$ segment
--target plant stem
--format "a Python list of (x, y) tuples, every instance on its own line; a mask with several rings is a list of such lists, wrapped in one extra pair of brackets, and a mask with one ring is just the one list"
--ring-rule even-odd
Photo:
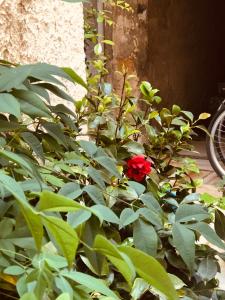
[(119, 127), (120, 127), (120, 121), (122, 116), (123, 110), (125, 103), (126, 98), (124, 94), (125, 90), (126, 78), (127, 74), (125, 72), (123, 79), (123, 83), (122, 87), (121, 96), (119, 108), (119, 111), (117, 119), (117, 124), (115, 132), (115, 140), (116, 140)]

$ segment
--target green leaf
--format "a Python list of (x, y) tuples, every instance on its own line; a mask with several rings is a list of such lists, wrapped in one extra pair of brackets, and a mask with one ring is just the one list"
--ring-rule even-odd
[(20, 129), (24, 127), (19, 124), (20, 123), (13, 122), (9, 122), (4, 120), (0, 120), (0, 132), (6, 132), (15, 131)]
[(225, 240), (225, 216), (220, 210), (216, 209), (215, 214), (215, 222), (214, 224), (215, 230), (219, 237), (223, 240)]
[(103, 281), (87, 274), (81, 273), (82, 272), (70, 271), (63, 271), (61, 274), (61, 275), (74, 281), (82, 285), (95, 292), (98, 292), (103, 294), (104, 295), (111, 297), (116, 300), (120, 300), (115, 293), (106, 286), (103, 282)]
[(49, 118), (51, 116), (49, 110), (44, 102), (39, 96), (32, 92), (31, 91), (17, 90), (18, 91), (14, 91), (13, 94), (18, 100), (20, 104), (21, 110), (24, 113), (30, 116), (31, 117), (45, 117)]
[(191, 204), (181, 204), (178, 208), (176, 212), (175, 218), (176, 222), (182, 222), (197, 221), (201, 221), (209, 218), (210, 216), (207, 212), (201, 205), (195, 204), (189, 205)]
[(39, 83), (38, 86), (43, 87), (43, 88), (48, 90), (50, 91), (57, 96), (61, 98), (71, 102), (74, 103), (74, 99), (69, 95), (61, 89), (59, 88), (55, 85), (54, 85), (47, 83)]
[(149, 193), (146, 193), (140, 196), (140, 199), (147, 207), (155, 212), (157, 212), (161, 214), (162, 212), (161, 206), (160, 205), (156, 198), (155, 198), (151, 192), (147, 192)]
[(133, 281), (135, 277), (135, 270), (133, 265), (129, 258), (118, 250), (116, 246), (111, 243), (104, 237), (100, 235), (97, 235), (94, 244), (94, 248), (99, 252), (107, 257), (115, 267), (116, 267), (126, 280), (131, 287)]
[(4, 272), (5, 274), (17, 276), (22, 274), (25, 273), (25, 269), (19, 266), (15, 265), (14, 266), (10, 266), (5, 269), (4, 268)]
[(133, 211), (134, 210), (130, 208), (127, 208), (123, 209), (120, 215), (120, 228), (122, 228), (132, 223), (138, 219), (139, 215), (138, 213)]
[(42, 191), (44, 192), (40, 193), (40, 199), (38, 205), (38, 209), (41, 211), (54, 211), (67, 212), (71, 211), (86, 210), (84, 209), (90, 210), (84, 206), (81, 205), (75, 201), (72, 200), (61, 195), (57, 194), (47, 191)]
[(26, 293), (19, 299), (22, 300), (38, 300), (35, 295), (34, 293), (30, 292)]
[(143, 194), (146, 188), (145, 187), (145, 186), (137, 182), (133, 181), (128, 181), (128, 185), (134, 189), (138, 196), (139, 197)]
[(188, 111), (182, 111), (183, 114), (192, 122), (193, 122), (194, 117), (192, 113)]
[(201, 222), (194, 224), (187, 224), (186, 226), (191, 229), (198, 232), (203, 235), (206, 240), (212, 244), (220, 248), (221, 249), (225, 250), (225, 244), (219, 237), (216, 233), (208, 224)]
[(68, 293), (64, 293), (62, 294), (55, 299), (57, 300), (71, 300), (70, 294)]
[(44, 63), (38, 63), (34, 64), (28, 65), (32, 67), (30, 75), (33, 77), (42, 81), (45, 81), (53, 83), (59, 85), (64, 86), (64, 84), (53, 76), (53, 75), (61, 77), (71, 81), (71, 78), (60, 68), (56, 66)]
[(172, 108), (172, 113), (176, 115), (178, 115), (180, 113), (181, 109), (178, 105), (173, 105)]
[(30, 146), (33, 151), (42, 161), (43, 163), (45, 160), (42, 145), (38, 138), (32, 133), (30, 132), (23, 132), (21, 135), (25, 142)]
[(122, 146), (123, 147), (127, 149), (129, 153), (140, 154), (146, 153), (145, 152), (143, 145), (137, 142), (131, 141), (127, 143)]
[(204, 120), (209, 118), (211, 115), (208, 113), (202, 113), (200, 114), (198, 119), (200, 120)]
[(109, 157), (105, 156), (97, 156), (99, 157), (94, 157), (94, 160), (100, 164), (102, 166), (111, 174), (119, 178), (121, 178), (121, 176), (114, 161), (114, 160)]
[(64, 277), (60, 276), (61, 277), (56, 277), (55, 279), (55, 283), (57, 288), (64, 293), (68, 293), (70, 295), (70, 299), (68, 300), (71, 300), (73, 297), (73, 290), (70, 284)]
[(188, 267), (191, 273), (194, 269), (195, 257), (195, 236), (193, 232), (185, 227), (185, 226), (178, 223), (173, 224), (172, 232), (173, 240), (173, 244)]
[(119, 219), (115, 213), (109, 208), (103, 205), (99, 204), (91, 207), (91, 211), (95, 213), (96, 215), (100, 215), (101, 216), (103, 220), (113, 223), (118, 224), (120, 223)]
[(90, 141), (80, 140), (79, 143), (80, 145), (84, 150), (90, 157), (94, 157), (93, 156), (97, 151), (98, 149), (94, 142)]
[(98, 56), (102, 54), (103, 49), (101, 43), (99, 43), (95, 45), (94, 48), (94, 53)]
[(140, 299), (143, 294), (149, 289), (149, 284), (141, 278), (136, 278), (133, 285), (131, 293), (132, 299), (132, 300), (136, 300)]
[(8, 113), (13, 115), (18, 118), (19, 118), (21, 113), (20, 110), (20, 105), (18, 101), (13, 95), (6, 93), (0, 93), (0, 111), (4, 113)]
[(51, 136), (61, 145), (67, 146), (67, 142), (63, 132), (59, 124), (58, 124), (51, 122), (42, 122), (42, 125), (46, 130), (49, 134)]
[(69, 224), (64, 221), (61, 219), (55, 217), (47, 216), (42, 215), (42, 219), (43, 223), (55, 240), (60, 249), (67, 260), (70, 267), (71, 267), (74, 261), (75, 256), (79, 241), (78, 237), (76, 233)]
[(104, 190), (105, 188), (105, 184), (104, 179), (99, 170), (94, 169), (93, 167), (89, 166), (87, 169), (87, 171), (89, 175), (92, 179), (94, 181), (98, 184), (100, 188)]
[(135, 247), (139, 249), (152, 256), (156, 257), (158, 245), (158, 237), (156, 232), (153, 226), (146, 222), (141, 219), (139, 219), (134, 223), (133, 232), (134, 243)]
[[(105, 259), (101, 254), (97, 252), (92, 250), (93, 248), (94, 241), (96, 237), (97, 234), (104, 234), (103, 230), (99, 221), (94, 217), (92, 217), (85, 223), (85, 227), (84, 230), (82, 234), (82, 241), (84, 241), (86, 245), (90, 246), (88, 247), (84, 247), (85, 256), (87, 257), (89, 263), (94, 271), (95, 274), (100, 275), (100, 276), (105, 274), (105, 265), (108, 266), (108, 265)], [(108, 271), (107, 269), (106, 274)]]
[(31, 71), (31, 68), (28, 66), (20, 66), (15, 68), (11, 68), (3, 67), (1, 65), (0, 72), (0, 91), (9, 91), (14, 88), (20, 88), (21, 85), (29, 75)]
[(161, 228), (163, 224), (162, 221), (161, 215), (157, 212), (155, 212), (155, 211), (148, 208), (141, 208), (137, 210), (137, 212), (140, 216), (141, 215), (148, 221), (152, 224), (159, 227), (160, 228)]
[(140, 87), (140, 89), (143, 95), (147, 97), (150, 97), (150, 92), (152, 91), (152, 87), (150, 83), (146, 81), (142, 81)]
[(170, 300), (178, 300), (177, 294), (169, 277), (165, 270), (162, 266), (157, 260), (143, 252), (137, 249), (127, 246), (120, 246), (118, 249), (128, 255), (135, 267), (137, 272), (144, 280), (164, 294)]
[(4, 188), (10, 192), (18, 201), (20, 205), (21, 209), (22, 212), (28, 225), (28, 227), (35, 241), (38, 250), (40, 250), (42, 242), (43, 234), (43, 228), (40, 217), (29, 204), (27, 201), (23, 191), (20, 185), (12, 178), (0, 172), (0, 181), (4, 186)]
[(0, 150), (0, 156), (4, 156), (3, 157), (8, 159), (16, 163), (31, 174), (33, 174), (33, 171), (29, 163), (18, 154), (14, 153), (10, 151), (4, 150)]
[(200, 264), (197, 272), (205, 282), (208, 281), (209, 281), (215, 277), (218, 271), (218, 266), (217, 262), (213, 259), (209, 257), (206, 257), (206, 258), (202, 260)]
[[(75, 71), (70, 68), (66, 67), (65, 67), (63, 68), (62, 68), (66, 74), (68, 74), (72, 80), (76, 83), (80, 84), (82, 86), (86, 89), (87, 89), (87, 85), (84, 81)], [(75, 1), (73, 0), (72, 0), (73, 2)], [(68, 0), (67, 1), (68, 3)]]
[(67, 221), (69, 225), (73, 228), (75, 228), (87, 221), (91, 216), (92, 215), (91, 212), (83, 210), (80, 210), (76, 212), (69, 212), (67, 216)]
[(94, 202), (94, 203), (99, 204), (105, 205), (104, 196), (103, 198), (103, 193), (97, 186), (93, 185), (88, 185), (84, 187), (83, 191), (86, 192), (89, 196)]
[(81, 189), (79, 184), (74, 182), (69, 182), (67, 183), (60, 189), (58, 193), (59, 193), (59, 194), (71, 199), (75, 199), (79, 197), (82, 193), (83, 192), (82, 189)]

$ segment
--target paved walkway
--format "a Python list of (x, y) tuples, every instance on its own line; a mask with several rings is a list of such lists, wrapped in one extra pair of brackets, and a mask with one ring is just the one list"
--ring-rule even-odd
[(199, 166), (200, 172), (199, 176), (204, 179), (203, 180), (203, 184), (198, 190), (199, 193), (208, 193), (214, 196), (221, 196), (221, 192), (219, 192), (219, 183), (221, 179), (219, 178), (212, 168), (209, 161), (208, 160), (206, 150), (205, 141), (203, 140), (201, 141), (194, 141), (193, 143), (195, 148), (195, 152), (190, 152), (186, 151), (182, 153), (183, 155), (196, 159), (197, 165)]

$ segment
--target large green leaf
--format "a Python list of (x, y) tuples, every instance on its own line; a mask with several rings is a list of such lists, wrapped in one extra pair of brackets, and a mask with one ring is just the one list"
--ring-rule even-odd
[(67, 260), (70, 267), (71, 267), (74, 261), (76, 252), (79, 242), (78, 236), (77, 235), (75, 231), (69, 224), (61, 219), (55, 217), (42, 215), (42, 219), (43, 223), (48, 230), (48, 231), (55, 241), (61, 250), (63, 254)]
[(171, 281), (169, 276), (166, 272), (162, 266), (157, 260), (143, 252), (137, 249), (127, 246), (120, 246), (118, 249), (128, 255), (133, 263), (138, 274), (147, 282), (166, 296), (167, 296), (168, 300), (177, 300), (178, 298), (176, 291)]
[[(70, 68), (66, 67), (63, 68), (63, 69), (65, 73), (69, 75), (72, 80), (76, 83), (77, 83), (81, 85), (85, 88), (87, 89), (87, 85), (84, 81), (75, 71)], [(80, 2), (82, 1), (72, 0), (65, 0), (63, 1), (72, 2)]]
[(104, 196), (103, 198), (103, 193), (97, 186), (93, 185), (88, 185), (83, 189), (84, 193), (85, 191), (93, 201), (94, 203), (99, 204), (105, 205)]
[(91, 216), (92, 215), (91, 212), (90, 212), (86, 210), (80, 210), (76, 212), (69, 212), (67, 216), (67, 221), (69, 225), (73, 228), (75, 228), (87, 221)]
[(117, 300), (121, 299), (111, 290), (103, 283), (103, 281), (87, 274), (81, 273), (82, 272), (70, 271), (63, 271), (61, 274), (61, 275), (74, 281), (84, 286), (93, 291), (98, 292), (104, 295), (111, 297), (116, 300)]
[(15, 91), (14, 90), (13, 94), (18, 100), (20, 104), (21, 110), (24, 113), (30, 116), (31, 117), (45, 117), (49, 118), (51, 116), (48, 108), (44, 102), (38, 95), (31, 91), (19, 90)]
[(40, 199), (38, 205), (38, 209), (41, 211), (56, 211), (65, 212), (82, 210), (86, 209), (90, 211), (88, 208), (71, 199), (65, 197), (65, 196), (57, 194), (47, 191), (43, 191), (40, 195)]
[(175, 218), (176, 222), (180, 222), (197, 221), (201, 221), (209, 218), (210, 217), (208, 213), (201, 205), (195, 204), (181, 204), (178, 208), (176, 212)]
[(12, 95), (8, 93), (0, 93), (0, 111), (4, 113), (8, 113), (13, 115), (18, 118), (20, 117), (20, 105), (17, 99)]
[(87, 154), (92, 157), (97, 151), (98, 149), (94, 142), (90, 141), (80, 140), (79, 143), (80, 145)]
[(108, 222), (118, 224), (120, 223), (119, 219), (112, 209), (110, 209), (110, 208), (100, 204), (99, 204), (91, 207), (91, 211), (97, 215), (97, 216), (101, 216), (102, 219)]
[(135, 247), (141, 250), (150, 255), (155, 257), (157, 252), (158, 242), (158, 237), (156, 232), (153, 226), (139, 218), (134, 224), (133, 230), (133, 234), (134, 242)]
[(20, 155), (12, 152), (10, 151), (4, 150), (0, 150), (0, 156), (3, 156), (5, 158), (9, 159), (9, 160), (14, 162), (18, 164), (21, 167), (27, 171), (28, 171), (28, 173), (32, 174), (33, 172), (32, 168), (28, 162)]
[(173, 239), (173, 243), (175, 247), (188, 267), (191, 272), (193, 272), (195, 260), (195, 237), (194, 233), (183, 225), (176, 222), (173, 226), (172, 233)]
[(152, 224), (160, 228), (161, 228), (163, 223), (162, 224), (162, 219), (160, 213), (155, 211), (148, 208), (144, 208), (146, 207), (142, 208), (141, 208), (137, 210), (137, 212), (140, 216), (141, 215), (148, 221)]
[(35, 63), (37, 64), (28, 65), (32, 68), (31, 69), (30, 75), (33, 77), (42, 81), (54, 83), (54, 84), (64, 86), (64, 84), (53, 76), (56, 76), (61, 77), (71, 81), (71, 78), (60, 68), (56, 66), (44, 63)]
[[(82, 235), (82, 239), (88, 247), (84, 246), (84, 250), (86, 258), (88, 259), (89, 263), (94, 271), (92, 272), (94, 273), (101, 276), (101, 275), (105, 274), (105, 270), (104, 266), (106, 265), (108, 267), (106, 264), (106, 260), (104, 256), (97, 252), (92, 250), (95, 239), (98, 234), (104, 234), (104, 232), (98, 219), (94, 217), (92, 217), (86, 222)], [(107, 270), (109, 268), (106, 268), (106, 273), (108, 273)]]
[(94, 244), (94, 248), (102, 254), (106, 256), (111, 262), (119, 271), (122, 274), (129, 284), (131, 287), (135, 276), (135, 270), (133, 265), (129, 258), (117, 249), (117, 247), (111, 243), (104, 237), (100, 235), (97, 235)]
[(139, 215), (136, 211), (135, 213), (134, 210), (130, 208), (127, 208), (123, 209), (120, 215), (120, 228), (122, 228), (132, 223), (138, 219)]
[(157, 212), (161, 214), (162, 212), (161, 206), (160, 205), (158, 201), (153, 195), (151, 192), (147, 192), (149, 193), (146, 193), (140, 196), (141, 201), (151, 210), (152, 210), (157, 213)]
[(31, 67), (29, 66), (21, 66), (14, 68), (9, 68), (1, 66), (0, 71), (0, 91), (9, 91), (14, 88), (20, 88), (25, 79), (28, 77), (31, 71)]
[(17, 199), (19, 203), (23, 214), (34, 239), (37, 247), (39, 250), (41, 247), (43, 235), (43, 228), (40, 216), (37, 214), (35, 210), (31, 207), (27, 201), (23, 191), (20, 185), (12, 178), (0, 172), (0, 181), (9, 192)]
[(38, 86), (43, 87), (43, 88), (48, 90), (50, 91), (57, 96), (61, 98), (71, 102), (74, 103), (74, 99), (69, 95), (61, 89), (55, 85), (48, 83), (39, 83)]
[(201, 222), (195, 224), (191, 224), (185, 225), (189, 228), (198, 232), (202, 235), (203, 235), (206, 240), (212, 244), (220, 248), (221, 249), (225, 250), (225, 244), (219, 237), (216, 233), (208, 224)]
[(59, 191), (59, 194), (71, 199), (75, 199), (79, 197), (82, 193), (82, 189), (81, 189), (79, 184), (74, 182), (70, 182), (66, 183)]
[(94, 157), (94, 160), (100, 164), (102, 166), (111, 174), (119, 178), (121, 178), (121, 176), (117, 169), (117, 167), (113, 159), (107, 156), (97, 156), (99, 157)]

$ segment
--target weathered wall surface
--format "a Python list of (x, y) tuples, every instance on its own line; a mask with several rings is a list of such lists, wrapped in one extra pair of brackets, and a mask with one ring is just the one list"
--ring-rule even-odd
[[(155, 87), (159, 88), (164, 101), (164, 105), (169, 106), (174, 103), (179, 104), (183, 107), (197, 113), (210, 109), (208, 106), (210, 97), (217, 93), (217, 82), (222, 80), (225, 81), (225, 47), (225, 27), (223, 13), (225, 10), (225, 0), (219, 0), (213, 2), (209, 0), (130, 0), (129, 3), (133, 6), (134, 10), (133, 14), (122, 12), (118, 9), (114, 11), (114, 18), (116, 26), (112, 34), (113, 38), (116, 43), (113, 49), (113, 72), (123, 64), (128, 65), (130, 71), (137, 75), (138, 79), (136, 83), (142, 80), (149, 80)], [(113, 78), (119, 86), (119, 80), (115, 74)]]
[[(50, 0), (46, 1), (40, 0), (0, 0), (0, 57), (13, 62), (27, 63), (40, 62), (45, 62), (61, 66), (69, 66), (76, 70), (78, 74), (85, 78), (85, 66), (83, 22), (83, 9), (82, 4), (67, 3), (59, 0)], [(75, 98), (80, 98), (84, 93), (84, 89), (78, 86), (72, 92)]]
[(209, 0), (149, 0), (150, 8), (148, 12), (149, 26), (148, 24), (149, 31), (148, 35), (149, 39), (148, 56), (148, 76), (150, 81), (160, 89), (163, 96), (168, 104), (177, 103), (196, 113), (208, 110), (209, 98), (217, 93), (217, 82), (225, 79), (225, 45), (223, 37), (225, 32), (225, 27), (223, 15), (225, 8), (225, 2), (221, 0), (213, 2)]

